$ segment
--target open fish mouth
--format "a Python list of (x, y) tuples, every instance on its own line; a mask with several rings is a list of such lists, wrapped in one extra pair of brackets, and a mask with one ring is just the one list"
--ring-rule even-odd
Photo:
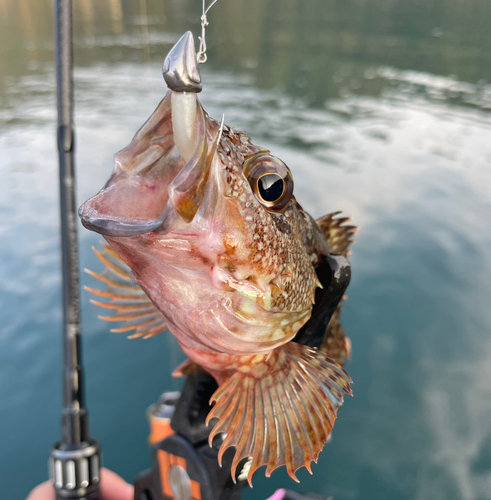
[(110, 178), (101, 191), (82, 205), (79, 210), (82, 223), (86, 228), (106, 236), (118, 237), (139, 235), (151, 232), (166, 232), (167, 220), (177, 214), (188, 223), (192, 220), (202, 200), (213, 154), (216, 150), (217, 123), (206, 116), (194, 93), (181, 93), (169, 91), (148, 120), (136, 134), (129, 145), (114, 156), (114, 170)]

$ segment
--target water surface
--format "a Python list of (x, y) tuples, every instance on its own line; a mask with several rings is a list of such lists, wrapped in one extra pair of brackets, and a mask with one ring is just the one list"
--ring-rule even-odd
[[(352, 256), (353, 278), (342, 322), (353, 343), (353, 358), (347, 367), (354, 380), (354, 396), (341, 407), (331, 443), (326, 446), (312, 477), (303, 470), (298, 486), (282, 470), (265, 479), (261, 469), (245, 499), (264, 499), (280, 486), (332, 496), (337, 500), (361, 499), (476, 500), (491, 498), (491, 344), (490, 328), (491, 228), (491, 4), (485, 0), (340, 0), (223, 0), (210, 12), (209, 61), (203, 70), (204, 90), (200, 98), (208, 113), (248, 133), (254, 141), (269, 148), (292, 168), (298, 201), (315, 216), (342, 209), (361, 228)], [(51, 0), (0, 0), (0, 478), (3, 499), (23, 498), (32, 485), (45, 479), (48, 450), (59, 435), (61, 332), (59, 229)], [(78, 198), (81, 203), (101, 187), (112, 170), (112, 154), (126, 145), (166, 92), (160, 64), (174, 41), (188, 28), (198, 34), (199, 0), (78, 0), (74, 2)], [(144, 342), (112, 334), (83, 294), (84, 348), (92, 432), (103, 443), (105, 464), (130, 480), (149, 463), (144, 410), (163, 391), (180, 387), (169, 373), (184, 358), (172, 336), (165, 334)], [(100, 238), (80, 227), (81, 266), (100, 269), (91, 249)], [(82, 284), (95, 285), (86, 275)]]

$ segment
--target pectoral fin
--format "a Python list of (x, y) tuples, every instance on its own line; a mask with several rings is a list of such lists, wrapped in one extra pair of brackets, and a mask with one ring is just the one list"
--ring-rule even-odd
[(132, 282), (130, 269), (110, 246), (104, 243), (102, 252), (94, 248), (93, 250), (106, 269), (100, 274), (86, 269), (87, 273), (108, 286), (105, 290), (101, 290), (85, 287), (86, 290), (97, 296), (112, 299), (106, 302), (91, 300), (92, 303), (102, 308), (117, 311), (113, 316), (99, 316), (104, 320), (113, 322), (124, 321), (126, 325), (110, 330), (115, 333), (134, 332), (127, 337), (131, 339), (142, 337), (146, 339), (154, 336), (166, 330), (167, 326), (163, 316), (146, 295), (139, 285)]
[(350, 386), (351, 379), (345, 371), (324, 353), (298, 343), (290, 342), (266, 355), (254, 364), (245, 364), (219, 387), (211, 399), (215, 404), (208, 415), (207, 422), (218, 419), (210, 435), (210, 444), (218, 433), (225, 433), (226, 437), (220, 448), (219, 461), (229, 447), (236, 447), (231, 473), (234, 479), (237, 465), (245, 458), (252, 457), (248, 480), (252, 487), (252, 476), (259, 467), (266, 465), (266, 476), (280, 466), (285, 465), (290, 476), (298, 482), (295, 472), (304, 465), (311, 473), (310, 465), (317, 457), (330, 436), (338, 408), (343, 402), (344, 394), (352, 394)]

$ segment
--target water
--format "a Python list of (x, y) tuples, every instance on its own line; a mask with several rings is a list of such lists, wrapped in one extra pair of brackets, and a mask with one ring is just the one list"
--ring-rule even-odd
[[(342, 0), (223, 0), (210, 12), (209, 61), (204, 69), (202, 103), (211, 115), (249, 133), (255, 142), (267, 146), (293, 169), (298, 200), (315, 216), (340, 209), (361, 227), (352, 256), (353, 277), (343, 321), (353, 344), (353, 358), (347, 367), (354, 381), (354, 394), (340, 410), (333, 437), (310, 476), (303, 470), (298, 486), (281, 470), (266, 480), (261, 470), (255, 475), (254, 490), (243, 495), (246, 500), (265, 498), (280, 486), (332, 496), (337, 500), (365, 499), (470, 500), (491, 498), (491, 315), (490, 310), (491, 246), (491, 4), (485, 0)], [(60, 378), (60, 270), (52, 22), (52, 0), (0, 0), (0, 411), (0, 482), (4, 499), (22, 499), (30, 488), (46, 478), (46, 461), (51, 444), (59, 438)], [(177, 37), (189, 28), (198, 33), (199, 0), (76, 0), (75, 5), (75, 54), (78, 196), (81, 203), (101, 187), (112, 169), (112, 153), (125, 146), (165, 93), (160, 73), (161, 61)], [(92, 432), (103, 443), (105, 464), (130, 480), (149, 463), (144, 410), (163, 391), (180, 387), (168, 374), (184, 357), (170, 334), (142, 342), (111, 334), (83, 294), (84, 348)], [(91, 249), (100, 238), (80, 227), (81, 267), (99, 268)], [(84, 275), (83, 284), (95, 284)]]

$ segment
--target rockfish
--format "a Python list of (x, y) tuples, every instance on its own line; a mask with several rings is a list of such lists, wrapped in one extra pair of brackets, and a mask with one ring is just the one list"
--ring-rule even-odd
[[(215, 422), (209, 442), (219, 433), (227, 434), (220, 448), (219, 461), (227, 448), (236, 447), (231, 475), (242, 459), (252, 458), (248, 481), (259, 467), (266, 465), (266, 476), (283, 464), (292, 478), (301, 466), (309, 468), (329, 438), (343, 395), (351, 394), (350, 379), (340, 364), (349, 354), (349, 345), (338, 322), (339, 306), (328, 326), (323, 297), (331, 282), (321, 277), (327, 259), (334, 254), (346, 255), (355, 228), (344, 224), (347, 219), (325, 216), (316, 222), (295, 200), (293, 175), (285, 163), (263, 147), (257, 146), (244, 134), (210, 118), (200, 104), (195, 91), (170, 90), (128, 146), (115, 155), (113, 173), (103, 189), (79, 209), (84, 226), (103, 235), (109, 245), (98, 254), (108, 270), (103, 274), (90, 273), (110, 287), (106, 291), (90, 290), (112, 301), (95, 303), (118, 312), (104, 319), (128, 323), (112, 331), (136, 331), (131, 337), (150, 337), (168, 328), (190, 360), (209, 372), (219, 384), (207, 422)], [(320, 350), (300, 342), (314, 319), (324, 341)]]

